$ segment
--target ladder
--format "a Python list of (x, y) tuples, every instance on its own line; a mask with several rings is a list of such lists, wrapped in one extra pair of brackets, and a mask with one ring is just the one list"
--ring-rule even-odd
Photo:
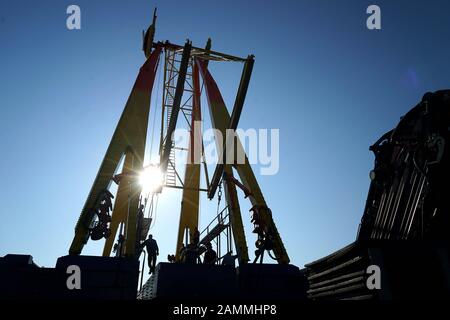
[[(167, 129), (171, 120), (175, 93), (179, 67), (181, 60), (181, 51), (166, 49), (165, 54), (164, 74), (163, 105), (162, 119), (163, 128), (161, 128), (161, 139), (162, 143), (166, 139), (171, 139), (171, 137), (167, 137)], [(181, 101), (180, 109), (181, 113), (186, 120), (189, 126), (191, 125), (191, 120), (193, 105), (193, 95), (192, 72), (193, 61), (192, 58), (189, 62), (185, 83), (182, 102)], [(175, 150), (183, 150), (183, 148), (176, 148), (174, 141), (172, 141), (170, 154), (169, 155), (169, 162), (165, 177), (165, 186), (177, 186), (177, 176)]]

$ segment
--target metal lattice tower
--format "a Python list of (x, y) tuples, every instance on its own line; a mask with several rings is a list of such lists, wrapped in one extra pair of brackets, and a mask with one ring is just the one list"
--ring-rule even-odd
[[(160, 145), (162, 149), (167, 138), (168, 139), (172, 138), (167, 136), (167, 129), (171, 120), (175, 94), (176, 84), (178, 77), (182, 54), (183, 49), (174, 49), (166, 48), (164, 56), (164, 75), (163, 92), (162, 111), (161, 124)], [(186, 75), (183, 94), (183, 99), (180, 106), (180, 110), (188, 125), (191, 126), (191, 118), (193, 106), (193, 95), (192, 72), (193, 60), (190, 58)], [(167, 169), (165, 180), (165, 186), (176, 187), (180, 184), (182, 185), (182, 180), (178, 173), (175, 165), (176, 161), (175, 154), (176, 150), (181, 150), (185, 151), (186, 149), (175, 145), (173, 140), (169, 158), (169, 163)]]

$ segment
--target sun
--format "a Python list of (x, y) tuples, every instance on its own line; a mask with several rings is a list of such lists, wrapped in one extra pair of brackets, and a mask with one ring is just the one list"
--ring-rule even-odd
[(158, 191), (163, 185), (164, 181), (164, 177), (161, 171), (158, 166), (152, 165), (148, 165), (150, 166), (145, 167), (143, 171), (140, 173), (139, 178), (139, 182), (142, 188), (142, 192), (145, 193), (153, 193)]

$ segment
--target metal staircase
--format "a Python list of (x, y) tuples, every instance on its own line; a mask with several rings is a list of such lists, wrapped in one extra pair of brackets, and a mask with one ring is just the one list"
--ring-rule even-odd
[(156, 274), (152, 274), (148, 280), (145, 283), (140, 291), (138, 292), (137, 297), (138, 300), (148, 300), (152, 299), (156, 297), (156, 280), (157, 276)]

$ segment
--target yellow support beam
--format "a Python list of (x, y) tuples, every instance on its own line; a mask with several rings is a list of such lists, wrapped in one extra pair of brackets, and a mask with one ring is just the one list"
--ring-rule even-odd
[(180, 253), (184, 240), (184, 236), (187, 229), (192, 236), (198, 230), (199, 210), (200, 169), (200, 165), (202, 153), (202, 136), (201, 127), (200, 86), (198, 68), (193, 65), (192, 75), (193, 89), (194, 89), (191, 121), (190, 138), (186, 165), (180, 216), (180, 220), (178, 232), (176, 251), (175, 255), (177, 262), (180, 258)]
[[(218, 130), (222, 133), (222, 137), (225, 137), (225, 129), (228, 125), (230, 118), (222, 97), (214, 80), (208, 70), (205, 62), (202, 62), (197, 59), (194, 61), (203, 77), (207, 97), (211, 121), (213, 128)], [(234, 184), (224, 183), (226, 199), (229, 207), (231, 227), (238, 256), (239, 263), (245, 263), (249, 260), (248, 255), (248, 250), (242, 220), (240, 208), (237, 196), (236, 186)], [(226, 172), (232, 177), (232, 167), (225, 165), (223, 170)], [(223, 146), (217, 136), (215, 140), (216, 142), (217, 150), (221, 150)]]
[[(95, 218), (91, 213), (98, 200), (98, 196), (105, 190), (109, 188), (112, 179), (125, 152), (130, 149), (133, 151), (134, 158), (132, 167), (136, 170), (141, 170), (144, 157), (147, 130), (150, 107), (150, 98), (161, 51), (161, 44), (152, 53), (140, 69), (139, 73), (118, 124), (116, 128), (92, 187), (90, 191), (75, 228), (75, 235), (69, 251), (70, 254), (80, 254), (89, 237), (90, 227)], [(133, 195), (130, 202), (130, 212), (136, 216), (138, 208), (137, 205), (139, 195)], [(140, 191), (134, 186), (130, 192), (137, 193)]]
[[(237, 192), (236, 187), (233, 183), (228, 183), (227, 181), (223, 180), (225, 195), (227, 201), (232, 233), (235, 240), (235, 246), (239, 264), (240, 265), (247, 263), (249, 259), (247, 243), (245, 239), (245, 234), (242, 220), (242, 216)], [(224, 171), (229, 177), (233, 177), (232, 165), (224, 165)]]
[[(142, 188), (139, 183), (139, 179), (135, 175), (134, 179), (130, 179), (130, 183), (127, 185), (128, 189), (128, 197), (127, 202), (128, 206), (127, 211), (128, 211), (127, 218), (125, 225), (125, 242), (124, 255), (127, 257), (133, 257), (136, 255), (137, 235), (137, 228), (139, 205), (139, 200)], [(135, 173), (142, 170), (143, 166), (143, 153), (142, 157), (138, 156), (133, 152), (131, 155), (131, 172)], [(119, 203), (118, 205), (124, 205)]]
[(200, 164), (187, 164), (185, 171), (184, 185), (182, 197), (180, 217), (179, 227), (178, 232), (176, 252), (175, 256), (178, 261), (180, 257), (180, 250), (184, 242), (185, 231), (189, 229), (189, 234), (193, 235), (198, 229), (199, 211), (199, 192), (200, 170)]
[[(290, 260), (272, 217), (270, 210), (267, 205), (253, 171), (241, 143), (239, 138), (235, 137), (235, 148), (236, 152), (234, 155), (236, 160), (236, 155), (244, 155), (244, 163), (238, 164), (234, 161), (233, 165), (237, 172), (243, 184), (251, 193), (250, 200), (253, 206), (257, 206), (260, 208), (261, 218), (263, 222), (271, 231), (273, 238), (274, 246), (273, 251), (278, 263), (287, 264)], [(223, 139), (226, 139), (228, 126), (230, 123), (230, 116), (216, 83), (206, 67), (203, 61), (196, 59), (196, 64), (198, 64), (200, 72), (204, 80), (211, 118), (211, 122), (214, 128), (219, 130), (222, 134)], [(235, 239), (236, 244), (246, 239)], [(218, 150), (222, 150), (225, 144), (218, 146)]]
[[(110, 224), (111, 235), (106, 239), (103, 251), (103, 256), (110, 256), (119, 225), (123, 223), (126, 231), (127, 226), (127, 222), (128, 212), (130, 205), (130, 189), (131, 185), (136, 178), (133, 175), (133, 160), (134, 156), (131, 150), (127, 150), (125, 157), (123, 168), (116, 195), (115, 199), (115, 203), (112, 214), (112, 220)], [(123, 253), (126, 251), (122, 251)]]

